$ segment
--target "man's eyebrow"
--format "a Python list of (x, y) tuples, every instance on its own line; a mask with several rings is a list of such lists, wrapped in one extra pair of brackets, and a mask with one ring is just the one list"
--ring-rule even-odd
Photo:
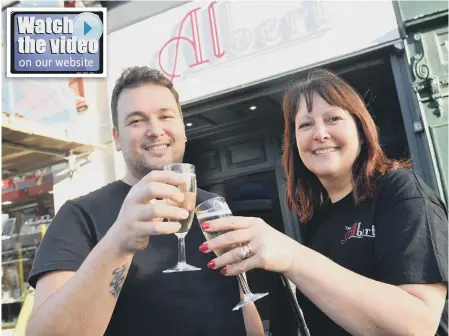
[(176, 113), (176, 111), (172, 108), (161, 108), (157, 111), (161, 113), (166, 112)]
[[(125, 121), (129, 119), (129, 118), (136, 117), (148, 118), (147, 114), (144, 113), (144, 112), (137, 110), (138, 111), (133, 111), (129, 113), (128, 114), (125, 118)], [(156, 111), (159, 113), (169, 113), (176, 114), (177, 112), (172, 108), (160, 108), (160, 109)]]
[(134, 111), (130, 112), (126, 117), (125, 120), (126, 120), (132, 117), (138, 116), (142, 117), (146, 117), (145, 113), (144, 113), (141, 111)]

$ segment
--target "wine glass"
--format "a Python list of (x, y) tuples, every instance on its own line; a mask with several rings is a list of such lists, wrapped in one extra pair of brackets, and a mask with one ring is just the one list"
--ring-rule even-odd
[(178, 239), (178, 264), (172, 268), (164, 270), (163, 273), (169, 273), (202, 270), (200, 268), (187, 264), (186, 259), (185, 242), (185, 238), (191, 227), (194, 216), (194, 210), (196, 203), (196, 197), (197, 189), (195, 169), (194, 165), (183, 163), (166, 164), (163, 168), (164, 171), (173, 171), (179, 173), (182, 178), (184, 179), (185, 183), (178, 186), (179, 190), (184, 193), (184, 200), (182, 203), (178, 203), (171, 200), (166, 199), (166, 203), (175, 206), (186, 209), (189, 213), (188, 219), (179, 220), (181, 227), (178, 232), (175, 233)]
[[(208, 221), (214, 220), (223, 217), (232, 216), (232, 213), (228, 205), (223, 197), (214, 197), (198, 205), (195, 210), (196, 215), (200, 225)], [(238, 310), (247, 304), (262, 298), (270, 293), (264, 293), (256, 294), (252, 293), (247, 282), (241, 273), (237, 277), (241, 288), (244, 293), (244, 297), (232, 310)], [(229, 230), (214, 232), (209, 232), (202, 230), (206, 240), (210, 240), (231, 230)], [(215, 250), (214, 253), (219, 256), (228, 250)]]

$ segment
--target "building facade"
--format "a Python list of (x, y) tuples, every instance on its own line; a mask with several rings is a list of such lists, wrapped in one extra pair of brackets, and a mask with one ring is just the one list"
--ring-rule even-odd
[[(285, 177), (281, 162), (283, 126), (281, 103), (284, 91), (288, 83), (306, 75), (309, 69), (324, 67), (337, 72), (362, 94), (379, 128), (381, 145), (390, 158), (413, 158), (413, 169), (446, 200), (447, 177), (447, 97), (443, 91), (434, 94), (435, 86), (443, 88), (448, 76), (443, 61), (447, 56), (447, 9), (438, 8), (438, 14), (426, 15), (434, 24), (411, 24), (410, 19), (424, 16), (410, 9), (412, 2), (323, 2), (319, 1), (273, 2), (212, 2), (190, 2), (113, 32), (109, 36), (110, 52), (108, 82), (109, 98), (115, 81), (124, 67), (144, 65), (159, 69), (172, 79), (180, 95), (188, 138), (185, 161), (196, 165), (199, 187), (225, 196), (235, 215), (260, 217), (277, 229), (301, 241), (298, 219), (288, 211), (285, 200)], [(263, 272), (255, 271), (248, 275), (251, 285), (270, 292), (273, 279)], [(425, 55), (419, 50), (418, 35), (426, 42), (427, 51), (432, 51), (427, 58), (433, 65), (422, 66)], [(263, 320), (270, 322), (273, 318), (268, 301), (259, 305)], [(123, 174), (123, 160), (116, 155), (116, 172)], [(415, 10), (423, 7), (413, 5)]]
[[(334, 70), (350, 82), (365, 97), (378, 124), (384, 148), (389, 155), (397, 158), (413, 157), (414, 170), (445, 199), (447, 188), (447, 135), (447, 99), (445, 95), (447, 48), (447, 6), (439, 2), (424, 6), (419, 2), (340, 3), (313, 1), (302, 1), (281, 3), (260, 2), (254, 11), (255, 3), (217, 2), (189, 2), (110, 33), (109, 38), (110, 53), (108, 81), (109, 98), (115, 80), (125, 66), (147, 65), (161, 70), (174, 81), (182, 102), (189, 142), (186, 158), (198, 164), (201, 184), (205, 187), (224, 191), (224, 184), (235, 178), (263, 171), (275, 171), (278, 198), (283, 199), (283, 175), (280, 163), (282, 128), (281, 104), (283, 90), (290, 81), (305, 75), (309, 69), (324, 67)], [(419, 49), (418, 36), (422, 36), (427, 49), (436, 50), (424, 57)], [(279, 201), (284, 223), (292, 220), (285, 208), (284, 201)], [(123, 174), (123, 161), (116, 155), (116, 172)], [(286, 230), (293, 234), (296, 225), (286, 225)], [(422, 63), (427, 59), (433, 63), (429, 72), (429, 65)], [(442, 92), (431, 94), (432, 90), (440, 87)], [(429, 29), (428, 22), (435, 22)]]

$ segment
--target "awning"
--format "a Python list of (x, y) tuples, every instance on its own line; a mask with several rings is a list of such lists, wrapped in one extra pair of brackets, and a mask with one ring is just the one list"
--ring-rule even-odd
[(86, 142), (85, 137), (79, 133), (73, 134), (69, 134), (66, 128), (45, 125), (21, 118), (16, 115), (10, 115), (6, 113), (2, 113), (2, 178), (23, 174), (46, 167), (65, 162), (70, 154), (79, 154), (92, 152), (103, 147), (100, 145)]

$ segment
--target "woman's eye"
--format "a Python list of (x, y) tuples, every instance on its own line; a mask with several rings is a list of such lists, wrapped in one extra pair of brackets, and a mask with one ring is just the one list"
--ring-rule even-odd
[(173, 118), (173, 116), (169, 115), (165, 115), (160, 117), (162, 118), (160, 119), (166, 119)]
[(305, 122), (306, 123), (302, 123), (298, 125), (298, 129), (302, 129), (307, 127), (311, 125), (311, 123)]
[(134, 120), (130, 121), (129, 125), (133, 125), (137, 124), (143, 120), (134, 119), (136, 120)]
[(330, 121), (335, 122), (343, 119), (339, 116), (333, 116), (329, 118)]

